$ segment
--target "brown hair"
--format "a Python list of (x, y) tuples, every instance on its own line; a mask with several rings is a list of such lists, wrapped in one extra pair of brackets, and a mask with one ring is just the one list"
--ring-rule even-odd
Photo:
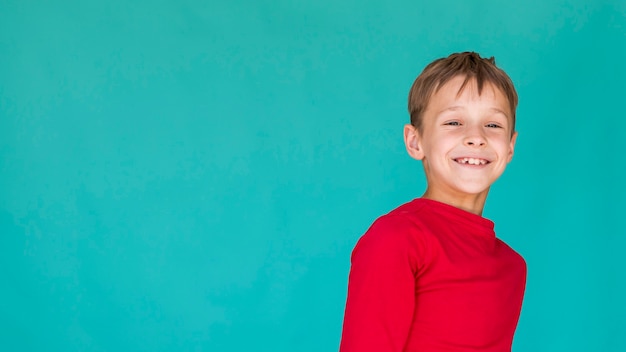
[(472, 52), (453, 53), (446, 58), (440, 58), (427, 65), (414, 82), (409, 93), (408, 108), (412, 125), (421, 130), (422, 125), (422, 118), (431, 96), (450, 80), (458, 76), (465, 76), (465, 79), (458, 92), (459, 96), (470, 80), (476, 80), (479, 96), (486, 82), (500, 89), (507, 99), (512, 113), (512, 134), (515, 130), (515, 115), (518, 102), (518, 97), (512, 81), (504, 71), (496, 66), (495, 58), (482, 58), (478, 53)]

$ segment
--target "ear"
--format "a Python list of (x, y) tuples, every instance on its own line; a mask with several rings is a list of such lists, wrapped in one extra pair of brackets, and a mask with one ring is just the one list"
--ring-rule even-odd
[(509, 149), (509, 153), (507, 159), (507, 163), (511, 161), (514, 154), (514, 150), (516, 142), (517, 136), (518, 136), (518, 132), (514, 132), (511, 138)]
[(417, 128), (410, 124), (406, 124), (404, 127), (404, 138), (406, 149), (409, 155), (413, 158), (417, 160), (423, 160), (424, 156), (423, 150), (421, 144), (421, 139)]

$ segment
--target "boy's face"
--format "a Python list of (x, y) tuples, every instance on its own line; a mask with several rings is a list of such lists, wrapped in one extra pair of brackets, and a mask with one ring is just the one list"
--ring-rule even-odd
[(479, 96), (475, 80), (468, 82), (461, 94), (457, 94), (465, 78), (459, 75), (448, 82), (432, 95), (423, 116), (422, 128), (419, 132), (410, 125), (405, 126), (405, 141), (410, 155), (418, 160), (422, 160), (428, 183), (427, 193), (431, 198), (452, 204), (474, 200), (479, 200), (483, 204), (492, 183), (502, 174), (513, 155), (516, 135), (511, 133), (512, 114), (507, 100), (500, 90), (486, 82)]

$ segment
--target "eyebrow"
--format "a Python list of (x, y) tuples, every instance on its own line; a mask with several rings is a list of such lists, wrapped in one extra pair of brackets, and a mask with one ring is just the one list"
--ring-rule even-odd
[[(465, 108), (461, 106), (452, 106), (439, 111), (437, 115), (439, 115), (447, 111), (455, 111), (464, 110)], [(510, 118), (508, 114), (502, 110), (494, 107), (490, 107), (492, 108), (487, 109), (493, 112), (503, 114), (505, 117)]]

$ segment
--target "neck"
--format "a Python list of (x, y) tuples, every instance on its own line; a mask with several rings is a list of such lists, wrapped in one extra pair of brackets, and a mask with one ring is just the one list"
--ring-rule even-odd
[(488, 191), (482, 192), (478, 194), (465, 195), (454, 195), (437, 192), (429, 188), (428, 187), (422, 197), (423, 198), (430, 199), (453, 206), (471, 213), (481, 216), (484, 208)]

